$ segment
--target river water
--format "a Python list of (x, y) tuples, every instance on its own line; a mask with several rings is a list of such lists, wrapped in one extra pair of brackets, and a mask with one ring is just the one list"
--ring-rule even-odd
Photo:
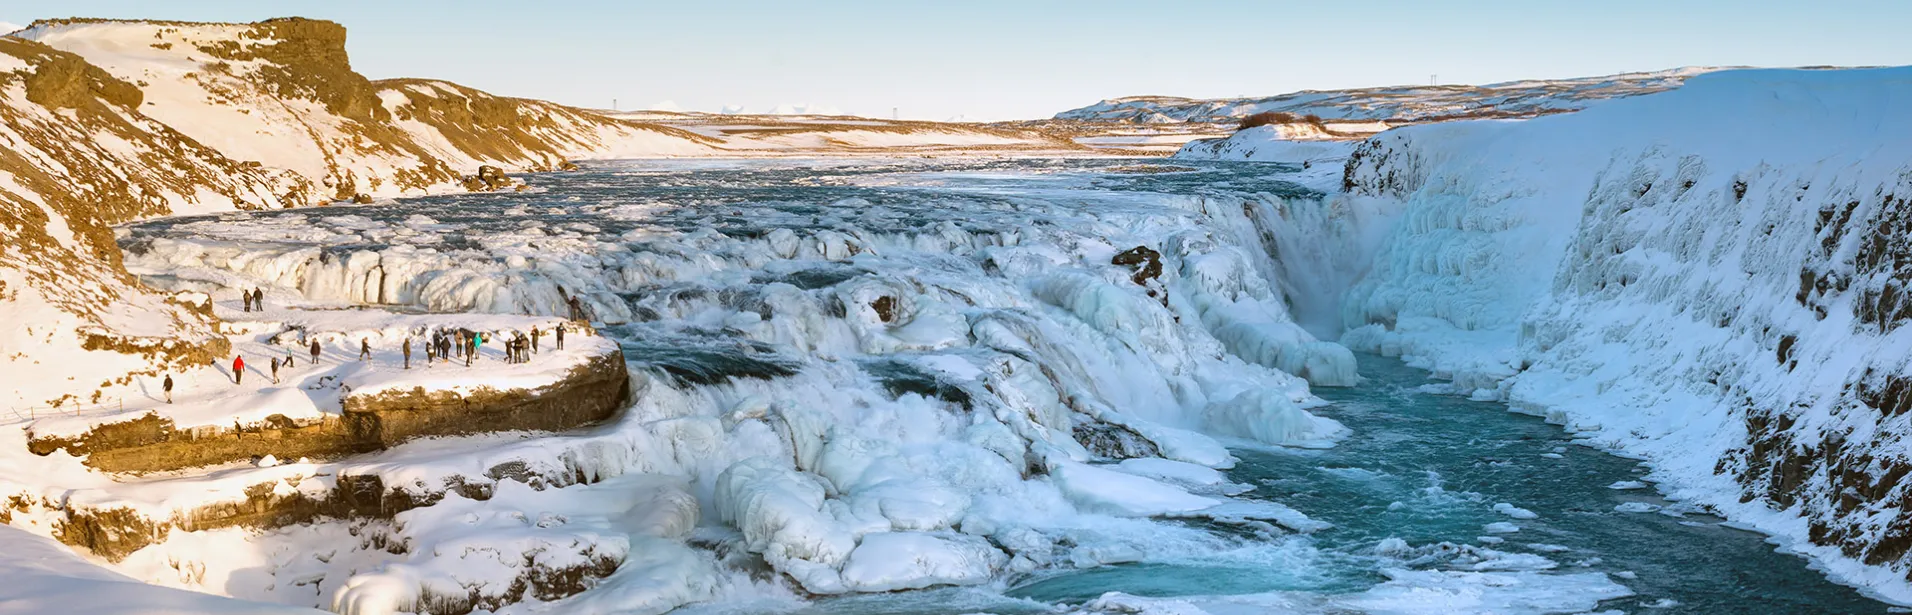
[[(1888, 607), (1823, 578), (1803, 558), (1778, 552), (1761, 534), (1727, 527), (1719, 517), (1681, 510), (1649, 489), (1609, 489), (1644, 473), (1640, 463), (1574, 444), (1568, 433), (1535, 417), (1508, 412), (1505, 405), (1417, 392), (1427, 374), (1386, 357), (1361, 356), (1363, 386), (1316, 391), (1336, 405), (1320, 411), (1351, 426), (1356, 434), (1331, 449), (1316, 451), (1237, 450), (1243, 462), (1230, 473), (1235, 480), (1260, 485), (1254, 496), (1275, 498), (1337, 527), (1312, 536), (1312, 546), (1323, 551), (1317, 566), (1297, 573), (1207, 566), (1133, 566), (1063, 576), (1016, 588), (1010, 593), (1048, 600), (1079, 601), (1113, 587), (1127, 592), (1172, 595), (1280, 590), (1343, 592), (1364, 588), (1381, 580), (1366, 552), (1384, 538), (1402, 538), (1413, 544), (1447, 542), (1542, 555), (1559, 563), (1558, 571), (1603, 571), (1637, 595), (1603, 602), (1602, 607), (1633, 613), (1852, 614), (1888, 612)], [(1539, 515), (1518, 521), (1492, 509), (1504, 502)], [(1481, 528), (1495, 522), (1516, 522), (1519, 532), (1489, 535)], [(1504, 540), (1487, 546), (1481, 536)]]

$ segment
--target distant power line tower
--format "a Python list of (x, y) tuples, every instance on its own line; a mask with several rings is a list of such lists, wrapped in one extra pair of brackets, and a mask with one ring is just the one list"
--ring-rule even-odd
[(1438, 74), (1430, 74), (1429, 85), (1436, 85)]

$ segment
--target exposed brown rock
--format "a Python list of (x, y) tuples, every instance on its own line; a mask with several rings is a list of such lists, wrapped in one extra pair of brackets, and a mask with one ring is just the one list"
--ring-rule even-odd
[(1159, 252), (1145, 246), (1138, 246), (1114, 256), (1111, 260), (1111, 264), (1129, 266), (1135, 270), (1132, 279), (1137, 285), (1146, 285), (1148, 281), (1158, 278), (1162, 272), (1162, 266)]
[(59, 450), (86, 457), (85, 465), (108, 472), (157, 472), (255, 459), (268, 455), (284, 459), (336, 457), (380, 450), (417, 437), (468, 434), (513, 430), (564, 431), (614, 416), (630, 396), (628, 371), (620, 351), (592, 358), (557, 383), (537, 390), (487, 388), (465, 394), (443, 391), (390, 391), (374, 395), (346, 395), (342, 417), (300, 422), (277, 414), (255, 425), (177, 430), (172, 421), (153, 412), (132, 420), (100, 425), (78, 438), (42, 437), (29, 439), (29, 451), (43, 456)]
[(619, 410), (630, 394), (629, 376), (621, 351), (613, 351), (577, 368), (560, 383), (536, 391), (483, 389), (467, 394), (419, 389), (386, 391), (376, 395), (348, 395), (344, 401), (344, 420), (354, 442), (374, 449), (389, 447), (417, 437), (468, 434), (513, 430), (565, 430), (609, 418)]
[(34, 70), (24, 78), (27, 100), (55, 109), (77, 108), (97, 100), (129, 109), (137, 109), (143, 99), (143, 94), (136, 86), (117, 79), (74, 55), (47, 49), (33, 56)]
[(1092, 453), (1104, 458), (1119, 459), (1154, 457), (1160, 456), (1160, 451), (1152, 441), (1127, 427), (1100, 421), (1086, 420), (1077, 423), (1072, 430), (1074, 439)]
[(65, 544), (84, 547), (108, 561), (117, 562), (134, 552), (156, 542), (163, 541), (171, 529), (167, 524), (154, 522), (126, 507), (98, 510), (88, 510), (70, 514), (63, 522), (54, 528), (54, 537)]

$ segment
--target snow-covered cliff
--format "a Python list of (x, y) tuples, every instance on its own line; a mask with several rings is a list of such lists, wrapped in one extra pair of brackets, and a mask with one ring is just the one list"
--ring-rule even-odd
[(1453, 392), (1498, 399), (1565, 424), (1592, 443), (1646, 457), (1671, 496), (1697, 502), (1788, 540), (1825, 562), (1833, 576), (1901, 601), (1912, 599), (1907, 475), (1912, 379), (1912, 313), (1912, 204), (1912, 123), (1898, 110), (1912, 99), (1912, 68), (1824, 71), (1782, 70), (1734, 71), (1698, 76), (1677, 91), (1603, 104), (1580, 113), (1520, 122), (1466, 122), (1396, 130), (1362, 143), (1346, 169), (1345, 192), (1333, 206), (1389, 228), (1365, 277), (1345, 293), (1343, 312), (1350, 347), (1399, 354), (1454, 380)]

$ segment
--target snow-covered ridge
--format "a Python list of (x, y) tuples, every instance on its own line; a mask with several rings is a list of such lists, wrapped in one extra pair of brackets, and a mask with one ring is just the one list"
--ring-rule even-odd
[(410, 80), (371, 81), (351, 70), (345, 50), (346, 29), (332, 22), (291, 18), (244, 24), (77, 20), (40, 21), (13, 35), (77, 54), (125, 81), (137, 84), (147, 98), (139, 110), (234, 159), (254, 163), (295, 185), (284, 196), (295, 205), (357, 196), (394, 196), (456, 190), (459, 180), (488, 164), (509, 171), (549, 170), (568, 158), (591, 154), (634, 156), (701, 153), (708, 150), (706, 139), (658, 126), (614, 120), (548, 103), (499, 97), (441, 82)]
[(1523, 117), (1578, 110), (1602, 100), (1641, 95), (1675, 88), (1691, 77), (1720, 69), (1705, 67), (1688, 67), (1668, 70), (1570, 79), (1516, 81), (1478, 86), (1464, 85), (1399, 86), (1322, 91), (1308, 90), (1261, 98), (1195, 99), (1165, 96), (1139, 96), (1112, 99), (1056, 114), (1057, 119), (1115, 121), (1137, 123), (1231, 123), (1260, 112), (1284, 112), (1299, 115), (1315, 115), (1328, 120), (1366, 120), (1402, 124), (1473, 118)]
[(1237, 131), (1224, 138), (1195, 139), (1185, 144), (1172, 156), (1178, 159), (1277, 162), (1303, 165), (1307, 170), (1320, 170), (1309, 175), (1315, 180), (1313, 187), (1335, 189), (1340, 181), (1341, 170), (1357, 145), (1355, 141), (1317, 138), (1298, 138), (1284, 125), (1264, 125)]
[(1912, 277), (1912, 122), (1899, 111), (1912, 96), (1912, 68), (1731, 71), (1699, 76), (1675, 91), (1603, 104), (1580, 113), (1518, 122), (1463, 122), (1396, 130), (1362, 143), (1346, 170), (1346, 194), (1335, 197), (1336, 210), (1387, 232), (1365, 277), (1345, 294), (1346, 344), (1406, 357), (1454, 381), (1453, 392), (1500, 400), (1579, 430), (1588, 442), (1646, 456), (1672, 496), (1700, 503), (1789, 541), (1825, 563), (1832, 576), (1900, 602), (1912, 600), (1905, 475), (1912, 463), (1905, 445), (1912, 359), (1912, 312), (1905, 299)]

